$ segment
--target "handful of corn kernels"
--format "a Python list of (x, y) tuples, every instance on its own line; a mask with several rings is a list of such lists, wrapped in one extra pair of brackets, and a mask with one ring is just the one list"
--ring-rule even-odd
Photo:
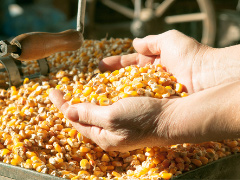
[(107, 71), (107, 72), (98, 74), (90, 80), (87, 84), (83, 85), (79, 83), (74, 84), (72, 88), (68, 85), (63, 83), (69, 81), (68, 77), (63, 77), (62, 80), (63, 84), (56, 87), (57, 89), (61, 89), (65, 92), (64, 99), (69, 101), (73, 104), (85, 102), (90, 102), (98, 105), (105, 106), (110, 105), (115, 102), (123, 98), (131, 97), (144, 96), (152, 97), (161, 99), (169, 97), (173, 95), (177, 95), (183, 97), (187, 96), (187, 93), (181, 91), (184, 89), (182, 84), (176, 82), (176, 78), (172, 75), (164, 70), (160, 64), (156, 65), (147, 64), (143, 68), (136, 65), (128, 66), (112, 72)]

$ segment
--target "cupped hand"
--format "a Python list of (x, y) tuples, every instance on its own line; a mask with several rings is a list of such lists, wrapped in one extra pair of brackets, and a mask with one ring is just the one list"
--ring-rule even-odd
[(57, 89), (50, 92), (50, 99), (54, 104), (71, 122), (73, 126), (83, 135), (89, 138), (99, 145), (103, 149), (107, 151), (130, 151), (138, 148), (185, 143), (196, 143), (234, 138), (239, 137), (240, 133), (239, 121), (240, 113), (240, 103), (239, 101), (240, 91), (236, 91), (240, 88), (240, 81), (221, 85), (198, 92), (184, 98), (174, 98), (160, 99), (148, 97), (131, 97), (120, 100), (109, 106), (100, 106), (89, 103), (82, 103), (71, 105), (63, 99), (63, 93)]
[[(118, 150), (119, 151), (126, 151), (155, 144), (157, 139), (162, 139), (162, 145), (167, 138), (167, 121), (164, 120), (164, 114), (162, 109), (167, 109), (169, 99), (160, 100), (155, 98), (145, 97), (131, 97), (120, 100), (109, 106), (101, 106), (90, 103), (81, 103), (73, 105), (69, 105), (69, 103), (63, 99), (63, 92), (56, 90), (52, 90), (50, 93), (50, 99), (54, 104), (71, 122), (74, 127), (83, 135), (91, 139), (92, 140), (105, 150), (110, 151)], [(159, 131), (161, 131), (162, 135), (159, 135)]]
[(99, 69), (102, 71), (118, 69), (132, 64), (143, 66), (147, 63), (162, 64), (168, 72), (172, 73), (177, 79), (177, 81), (185, 85), (186, 88), (184, 90), (191, 94), (192, 93), (196, 92), (225, 83), (232, 82), (240, 79), (240, 46), (236, 46), (220, 49), (210, 47), (197, 42), (196, 40), (185, 35), (176, 30), (171, 30), (158, 35), (151, 35), (141, 39), (135, 39), (133, 42), (133, 46), (138, 53), (120, 56), (114, 56), (103, 59), (99, 65)]

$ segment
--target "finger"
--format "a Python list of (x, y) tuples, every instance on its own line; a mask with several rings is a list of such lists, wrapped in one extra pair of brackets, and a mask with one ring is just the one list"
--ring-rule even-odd
[(66, 100), (64, 100), (63, 95), (64, 97), (64, 92), (63, 92), (59, 90), (51, 90), (49, 94), (49, 97), (52, 103), (60, 110), (64, 113), (62, 110), (68, 109), (66, 108), (69, 106)]
[(114, 56), (103, 59), (99, 64), (99, 69), (103, 72), (108, 70), (112, 71), (118, 69), (128, 66), (133, 65), (138, 65), (143, 66), (147, 64), (148, 63), (153, 63), (155, 59), (155, 56), (146, 56), (141, 54), (135, 53), (132, 54), (120, 56)]
[(146, 37), (141, 39), (139, 38), (134, 39), (133, 44), (133, 46), (137, 52), (142, 54), (145, 55), (157, 55), (161, 54), (161, 48), (164, 46), (168, 48), (172, 48), (169, 46), (169, 42), (175, 42), (177, 39), (179, 43), (182, 40), (180, 39), (185, 39), (187, 36), (176, 30), (170, 30), (158, 35), (152, 35), (146, 36)]
[(133, 40), (133, 46), (137, 52), (142, 54), (145, 55), (159, 55), (161, 52), (160, 44), (161, 42), (161, 35), (150, 35), (143, 38), (137, 38)]
[(114, 151), (127, 152), (125, 151), (136, 149), (135, 147), (127, 144), (124, 145), (124, 144), (119, 145), (118, 143), (122, 141), (122, 136), (117, 135), (106, 130), (105, 129), (94, 126), (89, 125), (85, 125), (75, 122), (71, 122), (71, 123), (76, 130), (82, 134), (80, 135), (82, 135), (90, 139), (100, 146), (103, 150), (108, 151)]
[(78, 104), (66, 106), (61, 108), (62, 112), (64, 112), (65, 117), (74, 122), (77, 122), (81, 124), (96, 126), (103, 128), (107, 127), (108, 123), (109, 124), (111, 109), (112, 109), (111, 106), (101, 106), (90, 103), (80, 103)]
[(111, 71), (125, 67), (130, 65), (134, 65), (138, 63), (137, 58), (137, 53), (134, 53), (132, 54), (120, 56), (113, 56), (105, 58), (99, 63), (99, 67), (100, 71), (104, 72), (105, 71), (109, 70)]

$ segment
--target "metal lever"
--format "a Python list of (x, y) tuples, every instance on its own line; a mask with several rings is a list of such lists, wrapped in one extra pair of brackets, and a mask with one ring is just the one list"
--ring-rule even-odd
[(1, 41), (0, 43), (1, 47), (0, 56), (4, 57), (10, 55), (18, 60), (27, 61), (41, 59), (49, 56), (57, 52), (66, 51), (71, 51), (76, 50), (80, 48), (83, 42), (84, 20), (85, 16), (86, 0), (79, 0), (78, 4), (77, 25), (77, 30), (73, 30), (73, 29), (57, 33), (35, 32), (22, 34), (14, 38), (10, 43), (6, 41)]
[(80, 48), (83, 42), (84, 22), (85, 16), (86, 0), (79, 0), (78, 3), (77, 26), (77, 30), (73, 30), (73, 29), (58, 33), (51, 33), (37, 32), (22, 34), (14, 38), (11, 42), (5, 41), (0, 41), (0, 57), (0, 63), (2, 63), (5, 69), (0, 69), (0, 73), (3, 72), (7, 72), (9, 76), (9, 80), (8, 84), (16, 86), (20, 85), (23, 77), (20, 76), (24, 74), (22, 74), (20, 68), (22, 64), (20, 61), (16, 61), (16, 59), (23, 61), (38, 60), (40, 72), (33, 75), (29, 76), (29, 78), (35, 78), (41, 75), (46, 75), (49, 73), (49, 69), (47, 61), (45, 58), (57, 52), (66, 51), (71, 51), (76, 50)]

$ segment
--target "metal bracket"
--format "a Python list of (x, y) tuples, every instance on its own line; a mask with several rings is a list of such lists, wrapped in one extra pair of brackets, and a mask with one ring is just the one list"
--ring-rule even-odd
[(4, 70), (0, 70), (0, 72), (4, 72), (5, 71), (7, 72), (9, 81), (5, 84), (9, 84), (9, 86), (19, 86), (21, 85), (24, 78), (27, 78), (32, 79), (40, 77), (41, 75), (45, 76), (50, 72), (48, 63), (46, 59), (46, 58), (38, 60), (37, 61), (39, 66), (40, 72), (27, 76), (23, 76), (22, 72), (21, 71), (22, 64), (21, 61), (15, 60), (13, 57), (9, 56), (7, 57), (2, 57), (0, 58), (0, 62), (4, 67), (5, 68)]
[(4, 57), (0, 58), (0, 63), (2, 63), (2, 64), (6, 70), (9, 78), (9, 86), (19, 86), (22, 82), (21, 75), (17, 65), (16, 66), (15, 59), (10, 56), (7, 57)]

